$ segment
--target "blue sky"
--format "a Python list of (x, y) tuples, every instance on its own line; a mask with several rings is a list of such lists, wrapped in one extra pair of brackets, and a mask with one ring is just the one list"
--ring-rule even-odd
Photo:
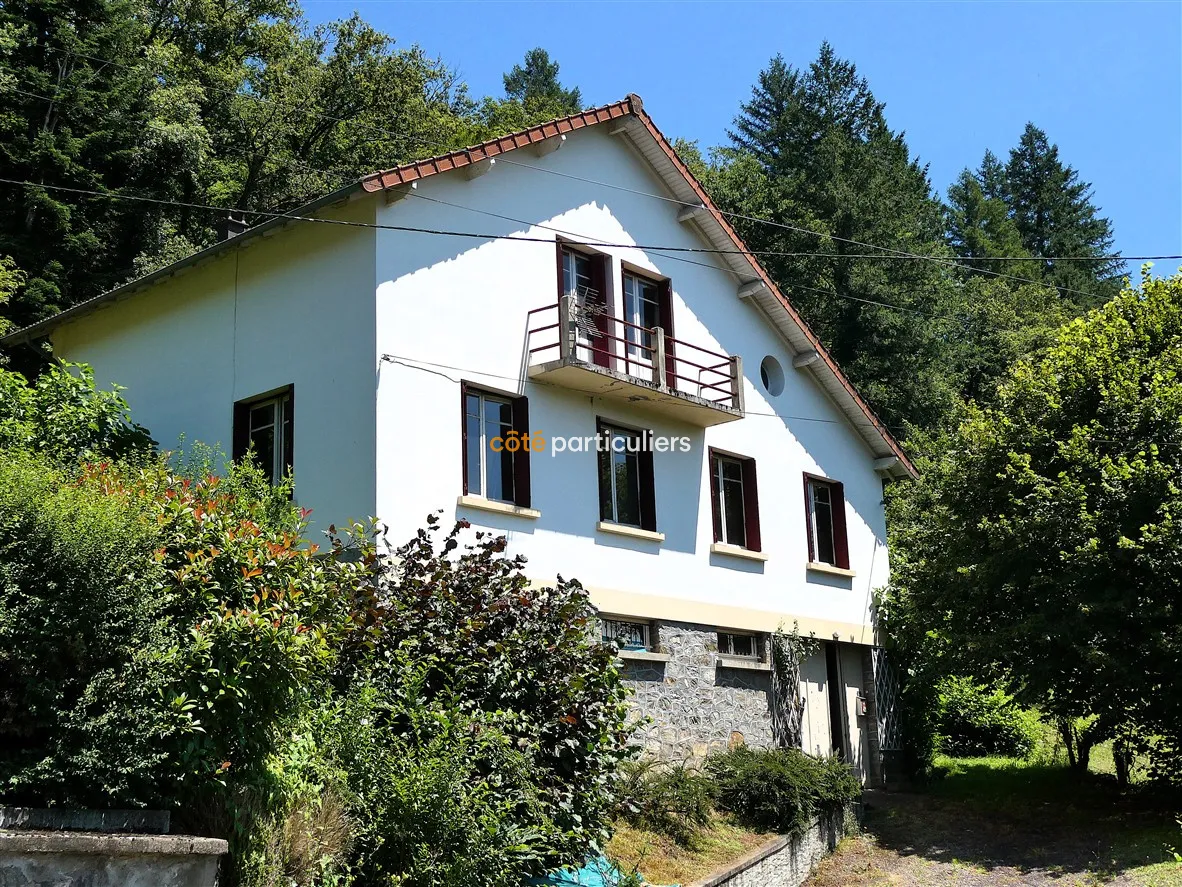
[[(456, 68), (475, 96), (503, 93), (502, 75), (533, 46), (544, 46), (560, 64), (563, 83), (580, 87), (587, 103), (607, 103), (635, 91), (667, 136), (695, 139), (705, 148), (724, 142), (726, 128), (766, 63), (777, 52), (799, 67), (809, 64), (825, 38), (868, 79), (894, 130), (904, 130), (913, 153), (929, 164), (933, 185), (942, 193), (964, 166), (976, 166), (987, 147), (1004, 158), (1029, 119), (1042, 127), (1095, 191), (1094, 201), (1114, 222), (1118, 248), (1126, 255), (1182, 253), (1182, 2), (728, 2), (495, 2), (401, 2), (397, 0), (304, 0), (305, 11), (313, 22), (345, 17), (355, 10), (404, 46), (416, 43)], [(1173, 273), (1179, 262), (1157, 262), (1157, 273)]]

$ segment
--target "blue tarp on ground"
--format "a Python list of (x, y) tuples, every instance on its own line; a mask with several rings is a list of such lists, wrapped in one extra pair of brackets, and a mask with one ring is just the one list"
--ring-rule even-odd
[(621, 874), (616, 866), (602, 856), (589, 858), (580, 869), (564, 869), (553, 872), (534, 883), (542, 887), (617, 887), (621, 879)]

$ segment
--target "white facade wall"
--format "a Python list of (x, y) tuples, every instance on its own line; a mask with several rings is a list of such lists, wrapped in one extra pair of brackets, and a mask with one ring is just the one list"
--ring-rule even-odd
[[(672, 278), (676, 338), (710, 349), (743, 356), (747, 418), (705, 430), (660, 419), (644, 409), (529, 381), (523, 383), (529, 310), (557, 301), (555, 228), (575, 240), (702, 247), (702, 238), (676, 220), (678, 205), (503, 163), (476, 180), (444, 175), (421, 181), (414, 195), (378, 211), (381, 223), (546, 238), (550, 243), (495, 241), (387, 231), (378, 232), (377, 351), (397, 360), (380, 362), (377, 415), (377, 507), (396, 539), (409, 536), (434, 509), (507, 534), (512, 552), (526, 554), (533, 578), (575, 577), (592, 589), (738, 608), (781, 616), (786, 628), (835, 625), (844, 641), (871, 642), (868, 613), (872, 589), (885, 584), (888, 568), (880, 477), (872, 469), (873, 456), (841, 413), (807, 375), (791, 368), (791, 352), (766, 319), (736, 296), (736, 281), (708, 254), (685, 261), (636, 248), (603, 248), (614, 257), (613, 303), (619, 308), (621, 262)], [(595, 453), (537, 453), (531, 459), (533, 520), (456, 506), (462, 488), (460, 380), (529, 396), (530, 426), (547, 436), (594, 436), (596, 416), (692, 440), (692, 451), (655, 455), (657, 529), (667, 537), (661, 544), (597, 532), (598, 485)], [(769, 558), (764, 564), (711, 553), (712, 527), (706, 449), (710, 445), (757, 459), (762, 545)], [(664, 190), (641, 159), (596, 127), (573, 135), (559, 151), (540, 159), (521, 151), (523, 163), (652, 193)], [(802, 473), (822, 474), (844, 483), (852, 579), (808, 572)], [(759, 384), (759, 362), (770, 353), (786, 368), (786, 390), (774, 399)], [(542, 225), (509, 222), (473, 209)]]
[[(374, 512), (374, 234), (372, 229), (298, 223), (272, 237), (263, 238), (57, 328), (51, 339), (58, 358), (92, 364), (99, 385), (122, 384), (135, 421), (146, 426), (164, 450), (199, 441), (231, 455), (233, 403), (289, 385), (295, 385), (294, 475), (297, 501), (310, 508), (313, 534), (344, 516), (363, 516)], [(372, 222), (372, 202), (352, 204), (339, 217)]]
[[(678, 204), (522, 167), (519, 163), (645, 192), (665, 193), (663, 185), (627, 144), (596, 127), (570, 134), (561, 150), (540, 158), (521, 150), (471, 182), (460, 172), (429, 177), (409, 196), (388, 206), (379, 194), (334, 210), (336, 216), (362, 222), (540, 238), (544, 242), (519, 242), (298, 223), (56, 329), (52, 342), (59, 357), (93, 364), (99, 382), (123, 384), (134, 415), (166, 449), (185, 439), (231, 448), (233, 402), (294, 384), (296, 499), (313, 510), (313, 529), (375, 514), (389, 525), (392, 542), (408, 539), (432, 511), (508, 535), (510, 554), (525, 554), (531, 579), (578, 578), (607, 613), (755, 631), (790, 628), (843, 642), (851, 754), (860, 765), (870, 725), (856, 715), (858, 644), (873, 643), (870, 593), (888, 580), (881, 482), (866, 444), (807, 372), (792, 370), (792, 351), (760, 311), (736, 296), (737, 279), (709, 254), (675, 255), (623, 244), (705, 247), (693, 228), (677, 223)], [(601, 241), (614, 262), (609, 297), (618, 314), (623, 264), (672, 278), (676, 338), (744, 359), (746, 417), (708, 430), (661, 418), (643, 406), (599, 399), (526, 378), (528, 311), (557, 301), (556, 230), (576, 241)], [(461, 380), (529, 398), (530, 427), (548, 438), (594, 436), (597, 416), (692, 442), (691, 449), (654, 455), (658, 543), (599, 532), (597, 454), (546, 450), (531, 459), (533, 519), (462, 507)], [(707, 447), (711, 446), (756, 459), (764, 563), (713, 553)], [(808, 571), (803, 473), (824, 475), (844, 484), (851, 578)], [(804, 664), (806, 751), (824, 752), (830, 743), (824, 656)], [(775, 398), (762, 389), (758, 366), (770, 354), (783, 366), (787, 385)]]

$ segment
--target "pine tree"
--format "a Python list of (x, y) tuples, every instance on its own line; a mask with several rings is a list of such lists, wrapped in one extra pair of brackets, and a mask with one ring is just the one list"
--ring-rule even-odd
[(740, 232), (753, 249), (822, 255), (763, 258), (764, 264), (793, 300), (839, 362), (889, 424), (930, 423), (944, 413), (953, 394), (939, 358), (944, 345), (932, 318), (950, 281), (946, 268), (934, 262), (844, 258), (878, 251), (867, 244), (914, 253), (946, 255), (941, 207), (932, 194), (925, 167), (912, 157), (903, 136), (890, 131), (883, 108), (853, 64), (838, 57), (827, 42), (807, 70), (794, 69), (777, 55), (762, 74), (730, 131), (731, 147), (718, 153), (705, 173), (708, 185), (725, 209), (774, 220), (787, 228), (736, 219)]
[(1043, 258), (1045, 280), (1062, 289), (1078, 290), (1088, 294), (1065, 292), (1066, 296), (1082, 308), (1091, 308), (1112, 298), (1119, 292), (1122, 264), (1120, 260), (1098, 258), (1094, 261), (1054, 261), (1055, 256), (1112, 256), (1114, 237), (1110, 220), (1099, 215), (1099, 210), (1092, 202), (1093, 193), (1090, 183), (1081, 181), (1077, 171), (1060, 160), (1058, 147), (1049, 141), (1044, 131), (1028, 122), (1017, 147), (1012, 150), (1005, 171), (1005, 197), (1015, 226), (1028, 253)]
[(987, 152), (978, 171), (964, 170), (948, 190), (948, 204), (945, 211), (949, 242), (958, 256), (968, 260), (963, 266), (977, 271), (994, 272), (988, 276), (996, 278), (998, 273), (1040, 281), (1042, 273), (1041, 265), (1033, 258), (1026, 262), (987, 261), (996, 257), (1029, 257), (1004, 198), (1004, 169), (991, 152)]
[(582, 109), (582, 97), (579, 88), (567, 88), (558, 80), (559, 64), (552, 60), (545, 49), (538, 47), (527, 52), (522, 64), (517, 64), (503, 76), (505, 95), (504, 99), (486, 98), (481, 106), (479, 115), (482, 125), (482, 137), (492, 137), (519, 130), (551, 119), (576, 113)]
[(566, 89), (558, 80), (559, 64), (551, 60), (547, 51), (540, 46), (526, 53), (523, 65), (515, 65), (504, 77), (504, 88), (508, 98), (528, 106), (532, 102), (545, 102), (562, 109), (563, 114), (577, 113), (583, 107), (579, 88)]

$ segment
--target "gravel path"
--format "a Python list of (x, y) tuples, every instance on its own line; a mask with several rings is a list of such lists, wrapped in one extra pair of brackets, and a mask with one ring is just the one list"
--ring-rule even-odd
[(1046, 810), (1024, 810), (1020, 816), (995, 811), (984, 815), (961, 802), (921, 795), (868, 793), (864, 833), (843, 843), (836, 853), (822, 862), (805, 887), (867, 887), (884, 884), (893, 887), (992, 887), (996, 885), (1034, 885), (1038, 887), (1071, 887), (1106, 884), (1115, 887), (1177, 887), (1182, 884), (1182, 867), (1156, 865), (1163, 857), (1163, 846), (1155, 841), (1129, 841), (1129, 832), (1119, 819), (1096, 823), (1085, 829), (1065, 823), (1050, 804)]

